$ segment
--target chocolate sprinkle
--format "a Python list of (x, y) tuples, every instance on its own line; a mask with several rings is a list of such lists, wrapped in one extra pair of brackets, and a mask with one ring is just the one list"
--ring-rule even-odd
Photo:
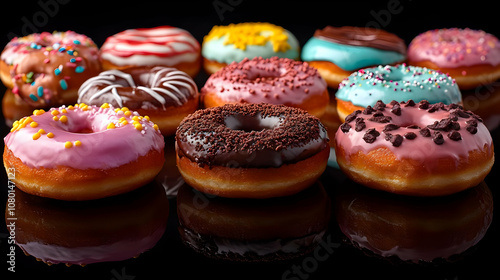
[(385, 132), (395, 130), (401, 128), (398, 125), (394, 124), (388, 124), (384, 127), (383, 132)]
[(430, 132), (429, 128), (424, 128), (419, 131), (422, 136), (425, 137), (429, 137), (431, 136), (431, 132)]
[(400, 134), (395, 134), (395, 135), (388, 133), (387, 133), (385, 137), (385, 140), (390, 141), (393, 146), (398, 147), (401, 145), (404, 139)]
[(345, 122), (349, 123), (356, 119), (357, 115), (361, 113), (361, 110), (357, 110), (355, 111), (347, 116), (346, 115)]
[(349, 132), (349, 131), (351, 128), (351, 126), (347, 123), (343, 123), (340, 127), (341, 131), (345, 133)]
[(366, 123), (365, 123), (363, 118), (356, 118), (356, 122), (355, 129), (357, 132), (362, 131), (365, 127), (366, 129)]
[[(323, 143), (321, 147), (326, 147), (328, 142), (325, 128), (318, 119), (303, 110), (282, 105), (263, 104), (227, 104), (223, 106), (199, 110), (186, 117), (179, 125), (176, 134), (176, 141), (180, 156), (185, 156), (202, 166), (206, 165), (210, 166), (220, 164), (216, 159), (225, 162), (224, 158), (229, 154), (241, 157), (242, 162), (252, 164), (248, 159), (250, 155), (263, 150), (270, 151), (279, 151), (289, 148), (299, 148), (313, 140), (320, 139)], [(279, 118), (276, 125), (270, 128), (260, 127), (253, 129), (236, 129), (228, 127), (225, 120), (229, 117), (234, 117), (252, 120), (274, 117)], [(297, 158), (311, 155), (318, 151), (303, 150)]]
[(386, 104), (380, 100), (379, 99), (373, 107), (374, 110), (377, 110), (384, 111), (386, 107)]

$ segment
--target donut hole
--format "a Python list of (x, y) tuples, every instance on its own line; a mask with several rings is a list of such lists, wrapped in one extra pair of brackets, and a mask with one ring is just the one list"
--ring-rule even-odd
[(228, 116), (224, 119), (225, 126), (232, 130), (238, 130), (248, 132), (256, 131), (260, 131), (268, 129), (273, 129), (280, 124), (280, 118), (276, 117), (271, 117), (261, 118), (260, 114), (255, 116), (235, 115)]

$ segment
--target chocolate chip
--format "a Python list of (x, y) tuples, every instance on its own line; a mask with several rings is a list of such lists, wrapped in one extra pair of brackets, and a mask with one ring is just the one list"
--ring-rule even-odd
[(367, 115), (371, 114), (375, 111), (371, 106), (367, 106), (363, 111), (363, 114)]
[(431, 135), (431, 133), (429, 129), (428, 128), (424, 128), (419, 131), (422, 136), (425, 137), (430, 137)]
[(351, 129), (351, 126), (347, 123), (343, 123), (340, 127), (342, 132), (346, 133), (350, 131), (349, 130)]
[(373, 121), (379, 123), (386, 123), (391, 121), (393, 119), (389, 116), (385, 116), (380, 112), (376, 112), (378, 113), (373, 114), (373, 116), (367, 120)]
[(432, 113), (439, 110), (440, 109), (444, 109), (444, 104), (442, 102), (438, 102), (440, 103), (433, 104), (429, 106), (428, 112), (431, 113)]
[(380, 100), (378, 101), (377, 101), (375, 105), (374, 104), (373, 109), (377, 110), (384, 111), (386, 107), (386, 104)]
[(470, 119), (472, 120), (468, 120), (465, 122), (468, 126), (469, 125), (476, 127), (478, 126), (478, 123), (476, 119)]
[(461, 137), (461, 134), (457, 131), (452, 131), (447, 135), (451, 140), (458, 141), (462, 139)]
[(367, 130), (363, 137), (363, 140), (367, 143), (373, 143), (380, 134), (375, 128), (371, 128)]
[(435, 132), (433, 138), (434, 143), (437, 143), (435, 144), (440, 145), (444, 143), (444, 139), (443, 135), (439, 132)]
[(355, 111), (347, 116), (346, 115), (345, 122), (349, 123), (354, 120), (356, 119), (357, 115), (361, 113), (361, 110), (357, 110)]
[(366, 128), (366, 125), (363, 118), (356, 118), (355, 130), (358, 132), (364, 130), (362, 129)]
[[(435, 121), (434, 124), (426, 126), (429, 128), (435, 130), (439, 130), (448, 132), (449, 131), (455, 127), (456, 127), (451, 118), (445, 118), (447, 119), (443, 119), (440, 121)], [(457, 122), (456, 124), (458, 124)], [(459, 127), (458, 128), (459, 130)]]
[(419, 106), (417, 106), (421, 109), (428, 109), (430, 104), (427, 100), (423, 100), (419, 102)]
[(398, 147), (402, 144), (404, 138), (399, 134), (398, 134), (391, 136), (390, 142), (391, 142), (393, 146)]
[(476, 127), (472, 125), (467, 125), (466, 128), (466, 130), (472, 134), (476, 134), (477, 132), (477, 127)]
[(417, 136), (417, 134), (413, 132), (408, 132), (404, 134), (404, 137), (409, 140), (412, 140), (416, 138)]
[(399, 125), (393, 124), (388, 124), (384, 127), (383, 132), (385, 132), (395, 130), (401, 127), (397, 126)]
[(409, 100), (405, 103), (405, 107), (412, 107), (416, 105), (416, 103), (411, 99)]
[(397, 103), (397, 105), (396, 103), (390, 111), (396, 115), (399, 116), (401, 115), (401, 108), (399, 103)]

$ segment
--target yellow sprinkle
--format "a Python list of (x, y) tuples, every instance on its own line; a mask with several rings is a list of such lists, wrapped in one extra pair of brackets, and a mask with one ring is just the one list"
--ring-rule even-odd
[(22, 123), (27, 124), (34, 121), (33, 120), (31, 117), (26, 117), (22, 119)]
[(122, 107), (121, 110), (121, 111), (125, 112), (130, 110), (126, 107)]
[(126, 120), (120, 121), (120, 124), (123, 125), (127, 125), (128, 123), (128, 121)]
[(68, 119), (66, 115), (64, 115), (60, 117), (59, 120), (60, 121), (63, 123), (67, 123)]
[(34, 128), (38, 126), (38, 123), (36, 122), (31, 122), (30, 125), (33, 129)]
[(67, 143), (66, 141), (64, 145), (65, 147), (66, 148), (71, 148), (73, 145), (73, 143), (69, 141), (67, 141)]
[(124, 115), (125, 113), (125, 116), (131, 116), (132, 115), (132, 111), (125, 111)]
[(114, 129), (115, 128), (115, 124), (113, 123), (109, 123), (107, 127), (107, 129)]
[(87, 107), (88, 105), (84, 103), (81, 103), (78, 105), (80, 108)]
[(77, 140), (78, 141), (75, 141), (74, 145), (77, 146), (81, 146), (82, 145), (81, 141)]
[(54, 110), (50, 113), (54, 116), (57, 116), (60, 112), (58, 110)]
[(67, 113), (67, 110), (65, 108), (60, 111), (63, 113)]
[(59, 117), (55, 116), (53, 116), (53, 120), (55, 121), (59, 121)]
[(74, 106), (70, 105), (68, 107), (69, 110), (73, 110), (74, 108)]
[(35, 110), (33, 111), (33, 115), (34, 115), (38, 116), (43, 114), (44, 113), (46, 112), (42, 109), (37, 109), (39, 110)]
[(135, 123), (134, 125), (137, 130), (142, 130), (142, 125), (139, 123)]
[(49, 138), (53, 138), (54, 136), (55, 135), (51, 132), (49, 132), (46, 136)]
[(101, 105), (101, 108), (105, 109), (110, 108), (110, 105), (107, 103), (105, 103)]
[(139, 121), (140, 119), (140, 117), (139, 116), (136, 116), (132, 117), (132, 120), (135, 121)]
[(122, 117), (118, 120), (121, 122), (126, 121), (126, 118), (124, 117)]
[(46, 133), (44, 129), (39, 129), (38, 133), (42, 134), (46, 134)]
[(148, 121), (150, 121), (150, 117), (146, 115), (146, 116), (143, 117)]
[(33, 134), (32, 139), (35, 140), (39, 139), (41, 136), (41, 134), (37, 132), (38, 133)]
[(158, 125), (156, 124), (154, 124), (153, 127), (157, 132), (159, 129)]
[(119, 112), (120, 110), (121, 109), (117, 108), (113, 111), (115, 111), (115, 113)]

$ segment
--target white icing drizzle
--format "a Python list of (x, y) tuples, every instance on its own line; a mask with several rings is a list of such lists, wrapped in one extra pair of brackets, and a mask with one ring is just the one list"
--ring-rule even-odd
[[(104, 94), (110, 93), (120, 106), (123, 107), (123, 100), (118, 93), (117, 88), (125, 86), (116, 83), (117, 77), (121, 78), (126, 81), (125, 87), (129, 87), (141, 90), (149, 95), (154, 99), (161, 103), (164, 109), (167, 102), (164, 96), (167, 96), (175, 102), (178, 106), (182, 106), (187, 101), (193, 92), (197, 93), (198, 89), (193, 80), (185, 73), (174, 68), (160, 67), (155, 67), (150, 70), (155, 73), (149, 87), (141, 85), (137, 86), (130, 74), (117, 70), (110, 70), (102, 72), (97, 76), (89, 79), (81, 85), (79, 92), (79, 103), (88, 92), (92, 88), (97, 86), (108, 85), (102, 89), (93, 93), (88, 100), (91, 101)], [(180, 90), (185, 87), (188, 90)]]

